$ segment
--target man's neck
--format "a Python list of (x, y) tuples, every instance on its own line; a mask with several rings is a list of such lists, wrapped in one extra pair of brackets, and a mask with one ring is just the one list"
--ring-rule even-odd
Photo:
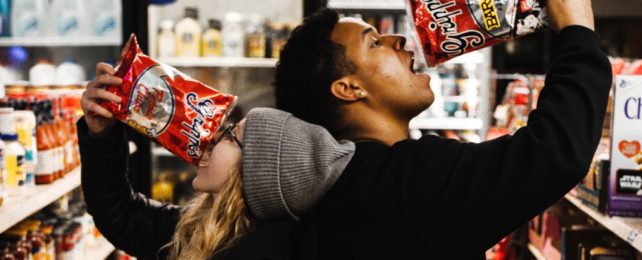
[(391, 146), (395, 143), (408, 138), (408, 120), (393, 117), (379, 116), (356, 116), (350, 119), (352, 128), (339, 136), (342, 139), (347, 139), (355, 142), (364, 141), (373, 141), (382, 143), (388, 146)]

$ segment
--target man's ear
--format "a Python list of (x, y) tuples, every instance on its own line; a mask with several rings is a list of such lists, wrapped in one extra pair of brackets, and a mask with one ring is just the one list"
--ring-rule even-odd
[(356, 80), (349, 76), (345, 76), (335, 81), (331, 85), (331, 93), (337, 98), (344, 101), (356, 101), (363, 98), (367, 97), (367, 92), (362, 88), (360, 83)]

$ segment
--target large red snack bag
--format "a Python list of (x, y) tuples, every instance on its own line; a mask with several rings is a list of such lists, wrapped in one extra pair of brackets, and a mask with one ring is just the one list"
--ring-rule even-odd
[(106, 86), (106, 90), (120, 96), (123, 101), (119, 104), (107, 101), (102, 101), (101, 105), (113, 113), (116, 118), (138, 131), (146, 135), (159, 144), (190, 164), (197, 165), (206, 148), (211, 141), (215, 133), (235, 106), (237, 98), (233, 95), (226, 94), (195, 80), (172, 67), (158, 62), (143, 54), (138, 45), (136, 38), (133, 34), (123, 52), (121, 63), (117, 69), (116, 76), (121, 77), (123, 81), (122, 85)]
[(532, 33), (548, 25), (544, 0), (408, 0), (409, 15), (412, 19), (424, 55), (429, 66), (435, 66), (457, 56), (482, 48), (504, 42), (513, 38)]

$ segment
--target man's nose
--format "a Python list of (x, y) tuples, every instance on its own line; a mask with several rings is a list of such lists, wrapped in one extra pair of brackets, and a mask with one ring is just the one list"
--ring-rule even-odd
[(389, 37), (393, 37), (394, 41), (393, 42), (393, 48), (396, 50), (404, 50), (406, 42), (406, 38), (404, 36), (400, 35), (393, 35)]

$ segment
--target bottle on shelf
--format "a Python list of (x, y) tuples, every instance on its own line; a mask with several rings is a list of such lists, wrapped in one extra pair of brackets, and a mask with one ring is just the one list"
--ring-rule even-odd
[(21, 144), (25, 151), (25, 160), (24, 165), (25, 177), (25, 185), (29, 187), (35, 185), (35, 170), (37, 155), (37, 149), (36, 134), (35, 130), (36, 126), (36, 119), (33, 111), (27, 110), (27, 102), (23, 100), (16, 102), (14, 114), (15, 114), (16, 130), (18, 137), (18, 142)]
[(88, 36), (92, 34), (88, 31), (90, 27), (87, 21), (87, 11), (85, 8), (85, 0), (52, 0), (49, 17), (53, 20), (49, 22), (50, 27), (49, 32), (50, 35), (61, 36)]
[(191, 7), (186, 7), (184, 13), (184, 17), (177, 23), (175, 28), (176, 38), (176, 57), (200, 57), (200, 39), (202, 32), (202, 28), (198, 21), (198, 9)]
[(263, 17), (257, 14), (253, 14), (248, 25), (246, 32), (246, 49), (247, 57), (254, 58), (264, 58), (265, 54), (266, 44), (265, 25)]
[(10, 35), (10, 4), (11, 0), (0, 0), (0, 37), (9, 37)]
[(160, 173), (158, 180), (152, 185), (152, 198), (159, 201), (164, 202), (173, 203), (174, 199), (174, 183), (168, 180), (168, 173)]
[(24, 186), (26, 179), (26, 175), (24, 170), (25, 156), (25, 151), (18, 141), (18, 137), (16, 131), (15, 116), (13, 108), (0, 108), (0, 138), (4, 143), (5, 147), (3, 153), (4, 164), (7, 176), (6, 177), (8, 187), (17, 187)]
[(5, 148), (4, 142), (0, 139), (0, 206), (2, 206), (8, 195), (8, 193), (6, 183), (6, 172), (4, 168), (4, 157), (3, 155)]
[(78, 85), (82, 84), (82, 82), (86, 80), (85, 71), (74, 59), (69, 58), (64, 60), (61, 64), (56, 67), (56, 74), (55, 81), (57, 85), (68, 86), (74, 85)]
[(160, 30), (158, 36), (158, 57), (176, 57), (176, 43), (177, 39), (173, 31), (174, 23), (171, 19), (165, 19), (160, 22)]
[(87, 2), (87, 9), (90, 17), (92, 28), (89, 32), (96, 36), (118, 36), (121, 27), (122, 19), (122, 8), (120, 0), (91, 0)]
[(218, 57), (222, 56), (223, 52), (222, 47), (223, 42), (222, 38), (221, 29), (222, 28), (221, 21), (216, 19), (210, 19), (208, 22), (208, 29), (203, 33), (202, 40), (202, 56), (207, 57)]
[(50, 86), (55, 84), (56, 72), (56, 68), (49, 59), (39, 59), (37, 63), (29, 70), (29, 80), (34, 87), (45, 87)]
[[(457, 86), (456, 81), (455, 66), (451, 64), (446, 64), (440, 67), (439, 74), (441, 79), (442, 95), (445, 97), (451, 97), (459, 95)], [(459, 103), (452, 101), (444, 102), (444, 109), (448, 116), (453, 117), (455, 116), (455, 112), (459, 110)]]
[(244, 30), (242, 25), (243, 17), (240, 13), (230, 12), (225, 15), (225, 18), (223, 24), (223, 53), (225, 57), (244, 57)]
[(283, 24), (276, 32), (271, 39), (271, 58), (279, 58), (280, 56), (280, 51), (287, 41), (288, 38), (290, 33), (290, 29), (288, 25), (287, 24)]
[(20, 0), (11, 2), (11, 20), (10, 24), (11, 28), (11, 35), (17, 37), (30, 37), (41, 36), (45, 34), (46, 29), (45, 27), (47, 23), (46, 20), (47, 1), (43, 0)]
[(35, 172), (35, 177), (36, 184), (47, 184), (51, 183), (55, 180), (56, 158), (57, 155), (53, 141), (47, 130), (47, 122), (43, 107), (44, 103), (41, 101), (34, 104), (32, 107), (37, 116), (36, 136), (38, 141), (37, 144), (37, 162)]

